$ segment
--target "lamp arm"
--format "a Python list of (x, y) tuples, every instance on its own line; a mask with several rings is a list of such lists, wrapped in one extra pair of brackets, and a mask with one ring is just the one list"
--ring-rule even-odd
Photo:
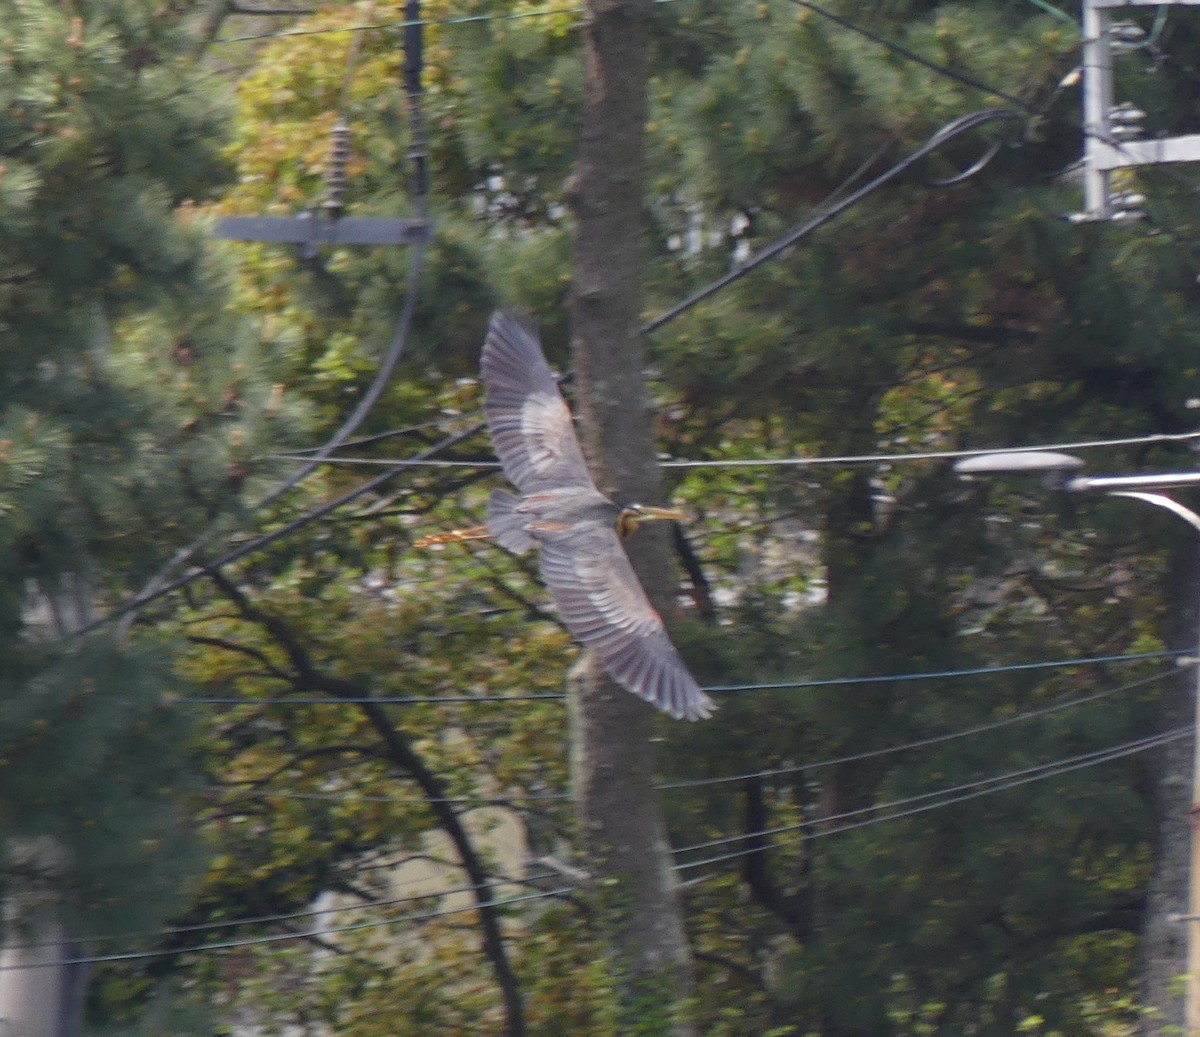
[(1162, 508), (1174, 514), (1185, 521), (1200, 533), (1200, 516), (1171, 498), (1161, 494), (1138, 491), (1114, 491), (1107, 494), (1110, 496), (1137, 499)]

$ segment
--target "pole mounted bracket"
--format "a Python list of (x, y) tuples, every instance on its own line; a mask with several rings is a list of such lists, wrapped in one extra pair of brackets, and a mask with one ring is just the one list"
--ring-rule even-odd
[(228, 240), (249, 241), (296, 245), (304, 259), (314, 258), (320, 247), (352, 245), (406, 245), (422, 242), (426, 243), (432, 238), (432, 222), (427, 220), (370, 218), (331, 218), (322, 212), (310, 210), (294, 217), (221, 217), (214, 225), (214, 236)]
[(1111, 12), (1122, 7), (1200, 6), (1200, 0), (1083, 0), (1083, 127), (1085, 135), (1083, 173), (1085, 196), (1085, 210), (1068, 218), (1073, 222), (1124, 221), (1146, 218), (1139, 202), (1131, 203), (1127, 192), (1113, 192), (1112, 175), (1116, 170), (1168, 163), (1200, 161), (1200, 135), (1164, 136), (1143, 141), (1141, 123), (1145, 114), (1126, 104), (1114, 103), (1114, 55), (1139, 48), (1126, 23), (1113, 22)]

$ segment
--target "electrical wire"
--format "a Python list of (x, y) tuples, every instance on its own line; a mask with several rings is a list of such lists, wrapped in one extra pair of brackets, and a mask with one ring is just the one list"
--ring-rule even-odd
[(720, 685), (707, 687), (703, 690), (711, 693), (832, 687), (946, 679), (1062, 668), (1076, 666), (1129, 662), (1195, 655), (1198, 649), (1181, 649), (1140, 653), (1087, 657), (1074, 660), (1069, 659), (950, 670), (865, 676), (751, 684)]
[(986, 733), (1113, 697), (1176, 676), (1178, 670), (1167, 670), (1154, 675), (1103, 691), (1015, 714), (997, 720), (952, 732), (922, 738), (904, 743), (796, 765), (766, 769), (740, 774), (673, 781), (655, 786), (659, 791), (686, 789), (801, 773), (929, 747), (963, 738)]
[(985, 109), (956, 119), (939, 129), (923, 144), (897, 163), (849, 195), (798, 224), (773, 243), (757, 252), (743, 263), (690, 295), (641, 327), (641, 334), (651, 334), (690, 309), (792, 247), (806, 237), (919, 163), (949, 142), (992, 122), (1024, 120), (1024, 114), (1010, 109)]
[[(514, 796), (440, 796), (424, 797), (359, 794), (349, 790), (338, 793), (312, 793), (277, 791), (266, 789), (258, 789), (239, 794), (228, 803), (234, 806), (242, 799), (288, 799), (302, 801), (328, 802), (345, 804), (372, 803), (407, 806), (417, 806), (436, 803), (443, 804), (510, 807), (522, 803), (571, 801), (572, 797), (567, 793), (524, 793)], [(215, 786), (204, 791), (214, 794), (228, 794), (230, 790)]]
[[(256, 537), (228, 551), (217, 559), (198, 565), (191, 571), (162, 584), (152, 590), (145, 591), (115, 606), (104, 616), (82, 627), (74, 636), (81, 637), (105, 626), (129, 612), (137, 610), (184, 587), (199, 578), (219, 570), (289, 536), (359, 498), (384, 486), (400, 475), (403, 470), (398, 469), (385, 472), (368, 480), (357, 487), (312, 509), (276, 530)], [(465, 441), (479, 432), (482, 426), (476, 426), (447, 437), (424, 452), (424, 456), (432, 456)]]
[(1070, 15), (1049, 3), (1045, 0), (1028, 0), (1049, 15), (1056, 17), (1070, 25), (1077, 33), (1082, 34), (1082, 28), (1078, 21)]
[[(681, 853), (811, 828), (829, 822), (881, 811), (892, 812), (830, 828), (821, 828), (807, 833), (807, 838), (820, 838), (903, 818), (963, 802), (1129, 756), (1194, 736), (1193, 726), (1184, 726), (1112, 747), (947, 788), (824, 817), (705, 842), (675, 850)], [(720, 863), (765, 851), (761, 846), (674, 865), (674, 870), (679, 871), (710, 864)], [(936, 802), (925, 802), (936, 797)]]
[[(1104, 762), (1114, 750), (1124, 754), (1131, 751), (1155, 747), (1164, 741), (1164, 734), (1156, 734), (1104, 749), (1034, 765), (999, 775), (990, 776), (942, 789), (936, 789), (896, 799), (772, 828), (716, 838), (676, 849), (676, 854), (721, 846), (743, 841), (748, 838), (758, 838), (786, 833), (915, 804), (972, 791), (1038, 775), (1057, 774), (1062, 767), (1072, 767), (1084, 761)], [(1191, 732), (1192, 727), (1180, 727), (1171, 732), (1166, 740)]]
[[(1112, 688), (1026, 711), (956, 731), (926, 737), (898, 744), (795, 765), (767, 768), (751, 772), (672, 781), (656, 784), (654, 789), (661, 791), (698, 788), (794, 774), (921, 749), (993, 731), (1113, 697), (1176, 676), (1179, 670), (1167, 670)], [(261, 788), (246, 793), (257, 798), (344, 803), (370, 802), (394, 805), (420, 805), (437, 802), (467, 805), (511, 807), (514, 803), (533, 802), (568, 802), (574, 798), (568, 793), (528, 793), (513, 797), (414, 797), (356, 794), (350, 791), (330, 793), (282, 792)], [(221, 795), (229, 790), (214, 787), (211, 792)]]
[[(939, 671), (783, 681), (777, 682), (717, 685), (705, 686), (703, 690), (710, 693), (825, 688), (935, 680), (1141, 661), (1195, 655), (1198, 649), (1178, 649), (1152, 652), (1099, 656)], [(308, 696), (261, 698), (257, 699), (232, 696), (179, 697), (173, 701), (200, 705), (291, 706), (453, 704), (498, 704), (517, 701), (560, 701), (566, 698), (565, 694), (549, 692), (487, 696), (460, 695), (440, 696), (319, 697)]]
[(936, 63), (901, 44), (878, 34), (839, 15), (833, 13), (808, 0), (787, 0), (792, 4), (811, 11), (846, 29), (874, 42), (918, 64), (935, 73), (960, 84), (1001, 99), (1029, 113), (1037, 112), (1035, 107), (1018, 97), (966, 74)]
[[(566, 14), (584, 15), (586, 9), (576, 5), (500, 14), (465, 15), (440, 18), (425, 18), (384, 21), (347, 26), (310, 29), (284, 30), (273, 32), (239, 36), (215, 40), (213, 44), (226, 44), (293, 37), (368, 31), (374, 29), (405, 29), (413, 27), (466, 25), (513, 21)], [(670, 3), (676, 0), (652, 0), (656, 5)]]
[[(1014, 454), (1042, 451), (1083, 450), (1138, 445), (1190, 442), (1200, 439), (1200, 430), (1186, 433), (1149, 434), (1141, 436), (1066, 442), (1010, 447), (927, 451), (919, 452), (787, 457), (779, 458), (681, 459), (661, 459), (658, 466), (668, 469), (684, 469), (790, 467), (808, 467), (863, 464), (884, 464), (967, 458), (989, 454)], [(440, 460), (351, 457), (340, 456), (325, 459), (322, 463), (385, 467), (389, 466), (406, 467), (454, 468), (486, 470), (500, 469), (500, 462), (491, 460)], [(289, 453), (278, 453), (270, 456), (279, 460), (306, 460)]]
[[(1019, 118), (1017, 114), (1008, 110), (988, 110), (964, 117), (945, 126), (899, 164), (847, 198), (800, 225), (773, 245), (762, 251), (745, 264), (692, 295), (643, 328), (643, 332), (653, 331), (782, 251), (954, 137), (995, 120)], [(115, 619), (119, 619), (211, 572), (253, 553), (384, 484), (404, 469), (392, 467), (387, 473), (366, 483), (335, 501), (317, 508), (272, 534), (267, 534), (231, 550), (221, 557), (169, 582), (161, 582), (117, 606), (104, 617), (83, 628), (77, 636), (82, 636)], [(419, 457), (408, 460), (408, 465), (427, 459), (480, 430), (482, 425), (445, 439)]]
[[(809, 838), (823, 837), (913, 815), (1108, 762), (1193, 736), (1194, 728), (1185, 726), (1110, 747), (953, 786), (798, 823), (710, 840), (675, 849), (675, 853), (687, 853), (800, 830), (887, 810), (885, 814), (831, 828), (822, 828), (808, 834)], [(58, 961), (58, 965), (90, 964), (136, 960), (195, 953), (203, 953), (313, 938), (478, 911), (484, 906), (477, 903), (458, 908), (446, 908), (295, 933), (274, 934), (194, 945), (189, 947), (79, 956)], [(563, 886), (554, 889), (493, 900), (488, 905), (493, 908), (572, 893), (579, 887)], [(676, 872), (763, 852), (765, 847), (753, 847), (702, 859), (678, 863), (672, 866)], [(391, 901), (259, 918), (259, 924), (342, 911), (361, 910), (393, 902)], [(237, 924), (254, 924), (248, 920), (163, 931), (159, 936)], [(42, 962), (2, 964), (0, 971), (15, 971), (46, 966)], [(399, 899), (394, 903), (446, 895), (457, 890)], [(51, 945), (23, 945), (24, 949)]]
[[(317, 917), (354, 911), (369, 910), (464, 893), (471, 893), (500, 884), (514, 884), (510, 879), (498, 878), (488, 883), (468, 885), (424, 893), (325, 908), (317, 908), (298, 911), (170, 927), (159, 930), (70, 937), (71, 944), (120, 942), (147, 939), (160, 939), (185, 934), (245, 926), (273, 924), (302, 918)], [(62, 940), (2, 945), (4, 951), (35, 950), (62, 946)], [(526, 884), (557, 878), (553, 873), (523, 877), (519, 883)]]
[[(471, 462), (436, 460), (433, 456), (465, 441), (484, 429), (481, 423), (450, 436), (412, 458), (384, 462), (389, 470), (344, 495), (305, 514), (275, 533), (267, 534), (238, 547), (199, 569), (117, 606), (107, 615), (82, 629), (79, 634), (87, 634), (125, 613), (139, 609), (204, 575), (249, 555), (385, 485), (406, 469), (423, 466), (487, 468), (498, 467), (498, 462)], [(955, 451), (933, 451), (921, 453), (831, 456), (811, 458), (733, 459), (706, 461), (663, 461), (662, 466), (670, 468), (715, 467), (766, 467), (907, 462), (975, 456), (987, 453), (1020, 453), (1032, 450), (1080, 450), (1132, 445), (1194, 441), (1200, 437), (1200, 432), (1150, 434), (1145, 436), (1055, 443), (1036, 446), (1008, 447)], [(468, 701), (482, 701), (471, 696)], [(407, 430), (391, 430), (397, 434)]]
[[(642, 328), (642, 333), (653, 331), (782, 252), (951, 140), (990, 122), (1017, 119), (1020, 115), (1010, 110), (1002, 109), (977, 112), (953, 121), (935, 133), (926, 143), (890, 169), (863, 187), (817, 214), (728, 274), (690, 296)], [(136, 595), (115, 607), (104, 617), (82, 628), (76, 636), (83, 636), (116, 619), (127, 627), (127, 616), (199, 578), (261, 549), (384, 484), (405, 469), (396, 467), (330, 503), (316, 508), (274, 533), (261, 536), (227, 552), (219, 558), (199, 566), (185, 575), (168, 581), (162, 572)], [(426, 460), (482, 429), (481, 424), (464, 432), (453, 435), (409, 462)], [(195, 550), (187, 548), (176, 554), (163, 572), (168, 574), (189, 558)], [(323, 460), (319, 450), (305, 465), (315, 467)]]
[[(381, 398), (399, 361), (407, 348), (426, 262), (427, 235), (420, 235), (412, 244), (404, 299), (390, 343), (366, 391), (354, 409), (321, 447), (304, 464), (248, 508), (252, 511), (261, 511), (283, 497), (321, 467), (323, 462), (352, 436)], [(424, 222), (428, 214), (428, 185), (424, 170), (425, 147), (422, 110), (422, 90), (419, 76), (406, 89), (409, 111), (410, 146), (408, 156), (416, 172), (412, 203), (415, 220)], [(190, 544), (176, 552), (162, 569), (154, 575), (117, 616), (119, 636), (124, 637), (141, 607), (132, 603), (140, 600), (146, 604), (160, 596), (157, 592), (169, 585), (170, 575), (214, 539), (221, 527), (214, 525)], [(347, 60), (340, 104), (344, 110), (363, 35), (358, 33), (354, 38)], [(406, 65), (419, 65), (422, 59), (420, 36), (414, 41), (405, 40)]]
[[(359, 437), (342, 444), (342, 448), (358, 448), (387, 440), (434, 429), (442, 432), (449, 418), (442, 418)], [(295, 447), (284, 453), (266, 455), (271, 459), (303, 459), (302, 455), (310, 455), (319, 451), (321, 446), (313, 447)]]
[[(197, 953), (204, 953), (313, 938), (322, 938), (332, 935), (412, 922), (425, 921), (448, 916), (507, 906), (518, 903), (564, 895), (575, 891), (576, 887), (564, 886), (556, 889), (492, 900), (486, 904), (475, 903), (457, 908), (447, 908), (301, 932), (265, 935), (176, 948), (77, 956), (58, 960), (54, 964), (58, 966), (107, 963), (149, 959)], [(15, 971), (46, 967), (46, 962), (0, 964), (0, 972)]]

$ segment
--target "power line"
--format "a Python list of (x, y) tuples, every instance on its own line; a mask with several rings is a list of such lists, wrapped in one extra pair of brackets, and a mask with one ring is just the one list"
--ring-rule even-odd
[[(835, 820), (888, 810), (892, 812), (830, 828), (807, 832), (807, 839), (820, 838), (899, 819), (1054, 777), (1142, 752), (1194, 736), (1193, 726), (1184, 726), (1112, 747), (948, 788), (776, 828), (742, 834), (678, 849), (680, 853), (810, 828)], [(720, 863), (764, 851), (765, 847), (752, 847), (712, 857), (674, 865), (674, 870), (680, 871), (709, 864)], [(918, 803), (900, 810), (894, 808)], [(938, 797), (936, 802), (923, 802)]]
[(1024, 117), (1011, 109), (987, 109), (961, 117), (947, 124), (933, 134), (926, 142), (890, 168), (840, 201), (825, 207), (724, 275), (688, 296), (640, 329), (642, 334), (652, 333), (680, 315), (789, 249), (803, 239), (928, 157), (950, 141), (991, 122), (1019, 120)]
[[(55, 961), (56, 966), (105, 963), (149, 959), (187, 954), (204, 953), (313, 938), (321, 938), (337, 934), (411, 922), (424, 921), (456, 914), (472, 912), (572, 893), (576, 887), (561, 887), (551, 890), (525, 894), (490, 901), (485, 904), (476, 903), (458, 908), (447, 908), (302, 932), (265, 935), (178, 948), (79, 956)], [(46, 967), (43, 962), (0, 965), (0, 972)]]
[[(956, 731), (926, 737), (890, 746), (795, 765), (762, 769), (758, 771), (693, 779), (684, 779), (656, 784), (656, 790), (665, 791), (703, 787), (806, 772), (923, 748), (989, 732), (1116, 696), (1176, 676), (1177, 670), (1168, 670), (1106, 690), (1048, 705)], [(422, 805), (434, 802), (488, 806), (508, 806), (524, 802), (567, 802), (573, 800), (569, 793), (528, 793), (511, 797), (458, 796), (454, 797), (422, 797), (355, 794), (351, 789), (336, 793), (314, 793), (279, 791), (260, 788), (246, 794), (255, 794), (263, 799), (279, 798), (306, 801), (345, 803), (368, 802), (396, 805)], [(216, 787), (209, 791), (216, 793), (229, 791)]]
[(663, 468), (752, 467), (791, 466), (801, 467), (844, 464), (895, 463), (962, 458), (994, 453), (1024, 453), (1033, 450), (1083, 450), (1132, 445), (1190, 441), (1200, 438), (1200, 432), (1172, 434), (1153, 434), (1142, 436), (1060, 443), (1031, 447), (1003, 447), (996, 450), (986, 449), (964, 449), (892, 454), (834, 455), (819, 457), (802, 457), (771, 459), (671, 460), (660, 462)]
[(806, 772), (843, 764), (924, 748), (992, 731), (1112, 697), (1175, 676), (1177, 671), (1167, 670), (1154, 675), (1113, 688), (1016, 714), (993, 721), (952, 732), (927, 737), (904, 743), (791, 766), (772, 768), (740, 774), (674, 781), (656, 786), (659, 790), (684, 789)]
[[(778, 254), (951, 139), (992, 121), (1016, 118), (1016, 113), (1008, 110), (987, 110), (966, 116), (945, 126), (899, 164), (836, 205), (829, 207), (753, 257), (745, 264), (692, 295), (643, 328), (643, 332), (654, 330)], [(263, 535), (227, 552), (216, 560), (197, 567), (188, 573), (168, 582), (159, 581), (112, 610), (107, 615), (83, 628), (77, 636), (82, 636), (125, 616), (224, 566), (256, 552), (382, 485), (416, 462), (433, 459), (435, 455), (479, 431), (481, 425), (448, 437), (419, 457), (407, 460), (404, 467), (391, 465), (389, 471), (333, 501), (314, 509), (273, 533)], [(801, 0), (791, 0), (827, 16), (828, 12)], [(186, 549), (172, 560), (171, 568), (190, 555)], [(523, 16), (554, 12), (521, 12)], [(847, 27), (859, 31), (858, 27), (846, 22)], [(373, 25), (358, 27), (364, 29), (381, 27)], [(316, 463), (311, 457), (306, 464)]]
[(315, 706), (373, 704), (378, 705), (458, 704), (477, 704), (486, 705), (533, 701), (562, 701), (566, 696), (562, 693), (526, 693), (519, 694), (475, 696), (462, 694), (442, 696), (318, 697), (314, 696), (281, 697), (256, 699), (233, 696), (182, 697), (174, 700), (183, 703), (210, 705), (274, 706), (278, 705)]
[[(499, 884), (514, 884), (511, 880), (499, 878), (490, 882), (461, 886), (437, 891), (325, 908), (321, 908), (172, 927), (159, 930), (86, 936), (71, 936), (71, 943), (101, 943), (163, 938), (192, 933), (244, 926), (272, 924), (301, 918), (316, 917), (353, 911), (370, 910), (418, 901), (487, 889)], [(3, 945), (4, 951), (41, 949), (62, 946), (62, 941), (41, 942)], [(549, 873), (521, 878), (522, 885), (559, 877)]]
[[(952, 787), (800, 823), (733, 836), (680, 848), (676, 852), (681, 853), (744, 841), (753, 838), (787, 833), (820, 824), (882, 810), (894, 810), (886, 815), (809, 833), (809, 838), (822, 837), (905, 817), (1107, 762), (1192, 736), (1193, 728), (1187, 726), (1101, 750)], [(311, 938), (321, 938), (341, 933), (425, 920), (481, 910), (482, 905), (477, 903), (458, 908), (447, 908), (296, 933), (273, 934), (176, 948), (80, 956), (60, 961), (60, 965), (87, 964), (148, 959), (167, 956), (211, 952)], [(569, 894), (578, 887), (563, 886), (552, 890), (523, 894), (491, 901), (492, 908)], [(763, 851), (764, 847), (755, 847), (713, 857), (672, 865), (676, 871), (727, 861)], [(0, 965), (0, 972), (45, 967), (41, 963)], [(943, 797), (934, 802), (924, 802), (935, 797)]]
[(1070, 15), (1058, 8), (1052, 5), (1045, 0), (1028, 0), (1048, 14), (1066, 22), (1074, 28), (1078, 34), (1082, 34), (1082, 28), (1078, 21)]
[[(319, 463), (323, 465), (349, 465), (369, 467), (440, 469), (465, 469), (498, 470), (502, 467), (498, 461), (490, 460), (402, 459), (355, 457), (335, 457), (323, 458)], [(288, 461), (306, 461), (308, 459), (285, 453), (270, 455), (272, 459)]]
[[(927, 142), (889, 170), (855, 192), (811, 218), (728, 274), (693, 294), (641, 329), (644, 334), (652, 331), (779, 254), (951, 140), (990, 122), (1021, 117), (1009, 109), (977, 112), (953, 121), (935, 133)], [(107, 615), (81, 629), (76, 636), (83, 636), (113, 621), (118, 620), (179, 589), (198, 578), (257, 551), (386, 483), (405, 468), (392, 466), (388, 471), (338, 499), (316, 508), (273, 533), (263, 535), (227, 552), (216, 560), (196, 567), (192, 572), (168, 581), (161, 572), (142, 592), (111, 610)], [(412, 461), (430, 460), (438, 453), (462, 441), (481, 429), (481, 425), (448, 437)], [(194, 549), (189, 547), (177, 553), (163, 573), (169, 572), (189, 557)], [(321, 460), (319, 456), (305, 460), (305, 469), (309, 470)]]
[[(1158, 746), (1165, 738), (1159, 734), (1124, 743), (1117, 747), (1091, 751), (1071, 757), (1034, 765), (999, 775), (990, 776), (942, 789), (937, 789), (877, 804), (873, 804), (778, 827), (712, 839), (677, 849), (676, 853), (681, 853), (727, 845), (747, 839), (776, 835), (901, 807), (984, 788), (1017, 779), (1046, 774), (1064, 766), (1073, 766), (1083, 761), (1104, 761), (1114, 751), (1126, 752), (1135, 746), (1142, 749)], [(1170, 737), (1175, 737), (1191, 731), (1192, 727), (1179, 727)]]
[[(192, 571), (133, 597), (117, 605), (106, 615), (81, 628), (74, 636), (81, 637), (105, 626), (129, 612), (137, 610), (187, 585), (195, 580), (218, 570), (287, 537), (349, 503), (387, 484), (400, 475), (402, 470), (398, 469), (382, 473), (370, 479), (351, 490), (310, 510), (271, 533), (263, 534), (236, 547), (214, 560), (195, 567)], [(431, 456), (459, 444), (477, 433), (482, 426), (476, 426), (448, 436), (424, 452), (424, 456)]]
[(892, 674), (770, 683), (710, 686), (703, 689), (709, 692), (728, 692), (830, 687), (933, 680), (1062, 668), (1077, 666), (1129, 662), (1185, 656), (1196, 654), (1197, 649), (1180, 649), (1141, 653), (1087, 657), (1073, 660), (1069, 659), (950, 670)]
[[(1191, 736), (1194, 728), (1186, 726), (1110, 747), (983, 778), (974, 781), (783, 826), (709, 840), (676, 849), (675, 853), (687, 853), (782, 834), (884, 811), (883, 815), (809, 833), (809, 838), (822, 837), (909, 816), (1110, 761)], [(81, 956), (59, 962), (64, 965), (123, 961), (231, 949), (335, 934), (480, 910), (484, 906), (477, 903), (459, 908), (448, 908), (297, 933), (277, 934), (196, 945), (190, 947)], [(348, 911), (369, 910), (409, 902), (490, 888), (491, 882), (365, 903), (177, 927), (156, 932), (84, 937), (83, 942), (154, 938), (247, 925), (269, 924)], [(762, 851), (764, 847), (755, 847), (672, 866), (678, 871), (737, 858)], [(490, 901), (491, 908), (573, 892), (577, 887), (562, 887), (552, 890)], [(1141, 681), (1123, 688), (1030, 713), (1032, 717), (1132, 688)], [(41, 966), (37, 963), (0, 966), (2, 972)], [(14, 950), (35, 949), (59, 944), (22, 944), (8, 947)], [(555, 876), (545, 875), (524, 878), (524, 882), (540, 881)]]
[(1029, 113), (1035, 113), (1038, 109), (1017, 96), (990, 85), (974, 77), (937, 64), (898, 42), (882, 36), (839, 15), (833, 13), (808, 0), (788, 0), (793, 4), (811, 11), (918, 64), (935, 73), (960, 84), (1004, 100)]
[[(886, 816), (812, 833), (813, 837), (831, 834), (916, 813), (1089, 766), (1154, 747), (1191, 734), (1190, 726), (1075, 756), (908, 797), (789, 825), (705, 841), (675, 850), (679, 853), (710, 849), (752, 838), (781, 834), (879, 811), (891, 811)], [(271, 924), (303, 918), (378, 908), (491, 888), (492, 882), (361, 903), (174, 927), (151, 932), (111, 934), (77, 938), (75, 942), (102, 942), (166, 937), (243, 926)], [(1164, 673), (1114, 689), (1061, 703), (985, 725), (885, 749), (811, 763), (800, 769), (811, 769), (929, 745), (987, 731), (1107, 697), (1164, 678)], [(330, 927), (308, 933), (291, 933), (170, 950), (89, 956), (62, 964), (107, 961), (214, 950), (328, 934), (479, 909), (478, 905), (338, 927)], [(681, 869), (740, 856), (741, 852), (675, 866)], [(52, 946), (58, 943), (9, 944), (8, 950), (29, 950)], [(315, 798), (311, 794), (263, 793), (268, 797)], [(520, 882), (530, 883), (556, 877), (549, 874), (523, 877)], [(895, 812), (896, 807), (907, 807), (930, 800), (937, 800), (918, 809)], [(524, 896), (491, 902), (496, 906), (532, 898)], [(723, 779), (705, 779), (709, 782), (735, 780), (758, 775), (741, 775)], [(695, 783), (660, 784), (659, 789), (684, 787)], [(571, 890), (565, 888), (538, 895), (559, 895)], [(565, 798), (555, 793), (544, 798)], [(763, 776), (781, 771), (762, 771)], [(744, 852), (760, 852), (760, 847)], [(389, 797), (370, 797), (382, 801)]]
[[(584, 8), (574, 5), (500, 14), (463, 15), (441, 18), (394, 20), (360, 24), (351, 26), (288, 30), (231, 37), (213, 41), (218, 44), (224, 44), (293, 37), (368, 31), (376, 29), (400, 29), (413, 27), (462, 25), (521, 20), (567, 14), (583, 15)], [(656, 4), (670, 3), (676, 0), (652, 0)]]
[(301, 801), (332, 802), (341, 804), (370, 803), (382, 803), (391, 805), (414, 806), (438, 803), (443, 804), (510, 807), (519, 803), (570, 801), (572, 797), (567, 793), (524, 793), (513, 796), (438, 796), (426, 797), (361, 794), (348, 790), (337, 793), (315, 793), (276, 791), (263, 788), (238, 793), (216, 786), (205, 791), (236, 796), (229, 803), (234, 807), (240, 799), (254, 797), (264, 799), (289, 799)]
[[(684, 469), (790, 467), (810, 467), (840, 465), (898, 463), (965, 458), (990, 454), (1026, 453), (1031, 451), (1060, 450), (1079, 450), (1185, 442), (1200, 440), (1200, 430), (1186, 433), (1165, 433), (1128, 437), (1061, 442), (1028, 446), (927, 451), (920, 452), (754, 458), (675, 459), (659, 460), (659, 466), (668, 469)], [(501, 466), (497, 460), (402, 459), (332, 456), (322, 460), (322, 464), (332, 465), (336, 464), (406, 468), (460, 468), (497, 471)], [(269, 456), (279, 460), (307, 461), (289, 451)]]
[[(362, 424), (381, 398), (399, 361), (407, 349), (426, 263), (427, 235), (422, 235), (412, 244), (404, 299), (388, 346), (365, 393), (354, 408), (322, 446), (296, 470), (250, 506), (250, 511), (261, 511), (283, 497), (320, 468), (324, 460), (347, 441)], [(426, 151), (420, 70), (423, 59), (420, 29), (414, 37), (404, 39), (406, 98), (408, 103), (409, 145), (407, 156), (414, 170), (412, 200), (414, 219), (424, 221), (428, 214), (428, 178), (425, 174)], [(160, 589), (169, 585), (170, 574), (192, 558), (212, 540), (220, 527), (214, 525), (183, 549), (176, 551), (167, 564), (154, 575), (134, 598), (148, 604)], [(340, 104), (344, 109), (362, 38), (355, 36), (347, 61)], [(120, 630), (127, 630), (140, 606), (129, 603), (120, 613)]]
[[(344, 443), (341, 447), (354, 448), (370, 445), (382, 441), (436, 428), (440, 433), (449, 419), (442, 418), (355, 438)], [(268, 455), (272, 458), (289, 459), (300, 459), (299, 455), (319, 453), (321, 447), (317, 447), (296, 447), (278, 454)]]
[[(1106, 664), (1115, 664), (1195, 655), (1196, 648), (1122, 654), (938, 671), (770, 682), (705, 686), (703, 690), (711, 693), (822, 688), (946, 679)], [(529, 693), (489, 696), (458, 695), (438, 696), (321, 697), (305, 696), (254, 699), (232, 696), (181, 697), (175, 701), (193, 704), (263, 706), (283, 705), (302, 706), (356, 705), (475, 704), (491, 705), (517, 701), (552, 701), (566, 699), (564, 693)]]

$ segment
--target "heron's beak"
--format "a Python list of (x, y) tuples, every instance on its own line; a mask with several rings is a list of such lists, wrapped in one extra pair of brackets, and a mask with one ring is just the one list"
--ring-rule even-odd
[(681, 512), (671, 509), (639, 505), (634, 505), (623, 509), (616, 520), (616, 531), (621, 540), (631, 536), (639, 527), (642, 523), (655, 520), (686, 521), (686, 516)]
[(642, 506), (640, 513), (637, 517), (640, 521), (667, 520), (682, 522), (687, 522), (687, 516), (678, 510), (647, 506)]

